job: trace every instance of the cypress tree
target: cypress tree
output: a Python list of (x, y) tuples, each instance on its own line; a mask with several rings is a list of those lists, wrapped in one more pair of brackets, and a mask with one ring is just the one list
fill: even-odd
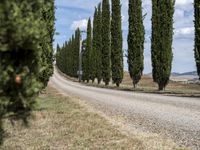
[(91, 24), (91, 20), (89, 17), (87, 28), (87, 34), (86, 45), (85, 56), (84, 60), (85, 64), (84, 63), (85, 67), (84, 73), (85, 81), (86, 79), (88, 83), (90, 79), (91, 70), (90, 65), (91, 54), (92, 48), (92, 33), (91, 29), (92, 30)]
[(74, 77), (78, 77), (77, 72), (79, 69), (79, 57), (80, 43), (80, 35), (81, 37), (80, 32), (79, 28), (78, 28), (75, 33), (75, 55), (74, 59), (75, 63), (75, 73)]
[(86, 73), (85, 73), (87, 69), (87, 56), (86, 45), (86, 41), (87, 43), (86, 38), (84, 41), (83, 39), (82, 46), (82, 71), (83, 69), (82, 81), (85, 82), (86, 80)]
[(71, 77), (77, 76), (76, 75), (76, 70), (77, 72), (76, 67), (76, 44), (75, 46), (76, 42), (75, 35), (73, 35), (72, 38), (72, 43), (71, 47), (72, 45), (71, 50), (71, 65), (72, 63)]
[(102, 79), (102, 17), (101, 6), (101, 2), (98, 6), (97, 17), (97, 32), (96, 37), (97, 35), (96, 46), (96, 61), (97, 59), (96, 64), (96, 75), (98, 82), (99, 85)]
[(144, 67), (143, 59), (144, 59), (143, 53), (144, 49), (144, 29), (142, 11), (142, 0), (129, 0), (129, 24), (128, 43), (128, 58), (129, 72), (130, 76), (133, 81), (134, 88), (137, 85), (141, 78)]
[(158, 0), (152, 0), (152, 47), (151, 45), (152, 53), (152, 58), (153, 76), (154, 82), (158, 83), (159, 89), (160, 90), (164, 90), (169, 81), (169, 78), (171, 74), (172, 61), (173, 55), (172, 51), (173, 31), (173, 21), (174, 7), (175, 1), (173, 0), (166, 0), (162, 1)]
[(44, 89), (47, 85), (50, 77), (52, 76), (53, 72), (53, 38), (55, 30), (54, 27), (55, 16), (54, 13), (55, 13), (54, 8), (54, 0), (50, 1), (45, 0), (45, 3), (47, 4), (48, 2), (48, 5), (46, 5), (43, 6), (42, 15), (43, 20), (44, 20), (46, 29), (46, 33), (41, 44), (42, 46), (43, 52), (41, 58), (41, 67), (43, 68), (41, 72), (40, 73), (39, 78), (42, 83), (43, 83), (43, 87)]
[(111, 30), (111, 56), (112, 64), (111, 62), (112, 68), (112, 79), (113, 83), (115, 83), (118, 87), (122, 81), (123, 77), (123, 52), (122, 48), (123, 44), (121, 24), (121, 7), (120, 0), (112, 0), (112, 13)]
[(110, 81), (111, 73), (111, 50), (110, 27), (110, 7), (109, 0), (103, 0), (102, 5), (102, 74), (103, 80), (106, 86), (107, 85), (108, 85)]
[(194, 47), (195, 57), (197, 69), (197, 72), (199, 76), (200, 79), (200, 1), (198, 0), (194, 0), (194, 13), (195, 19), (194, 24), (195, 22), (195, 49)]
[(93, 22), (93, 34), (92, 45), (92, 49), (90, 59), (91, 59), (90, 62), (90, 69), (91, 67), (90, 77), (92, 81), (93, 83), (94, 81), (96, 76), (97, 68), (97, 64), (96, 66), (97, 62), (97, 52), (96, 54), (97, 50), (97, 43), (98, 37), (97, 33), (98, 34), (97, 30), (98, 26), (97, 17), (98, 13), (97, 15), (97, 8), (95, 7), (94, 17)]

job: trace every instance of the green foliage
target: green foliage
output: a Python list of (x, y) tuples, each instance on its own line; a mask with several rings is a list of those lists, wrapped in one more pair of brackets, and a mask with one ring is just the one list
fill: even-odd
[[(44, 71), (40, 69), (44, 66), (44, 69), (51, 68), (52, 71), (52, 54), (51, 54), (54, 30), (54, 18), (52, 14), (54, 14), (54, 5), (53, 1), (35, 0), (36, 1), (26, 0), (17, 1), (11, 0), (1, 0), (0, 5), (0, 131), (1, 135), (0, 140), (2, 142), (2, 118), (7, 117), (11, 117), (17, 119), (22, 119), (26, 123), (28, 115), (29, 116), (34, 105), (35, 99), (42, 87), (46, 84), (48, 79), (50, 75), (45, 76), (44, 80), (41, 80), (40, 77), (42, 71)], [(49, 57), (45, 61), (45, 66), (43, 63), (42, 58), (44, 55)], [(48, 50), (43, 49), (48, 47)], [(49, 14), (49, 12), (53, 12)]]
[(174, 7), (175, 1), (173, 0), (166, 0), (162, 1), (158, 0), (152, 0), (152, 51), (152, 58), (153, 76), (154, 82), (158, 83), (159, 87), (159, 90), (164, 90), (169, 81), (169, 78), (171, 74), (172, 59), (173, 57), (172, 51), (173, 31), (173, 21)]
[(79, 56), (80, 46), (81, 34), (79, 28), (75, 31), (75, 41), (74, 46), (75, 44), (74, 56), (73, 54), (74, 58), (73, 57), (74, 61), (74, 71), (72, 72), (74, 72), (73, 76), (76, 77), (78, 77), (77, 72), (79, 69)]
[(112, 75), (112, 79), (113, 83), (115, 83), (118, 87), (122, 81), (123, 77), (123, 52), (122, 48), (123, 44), (122, 32), (121, 17), (121, 7), (120, 0), (112, 0), (112, 13), (111, 30), (111, 55)]
[(64, 73), (72, 77), (77, 77), (77, 72), (79, 68), (79, 58), (80, 40), (80, 31), (78, 28), (75, 32), (75, 35), (71, 35), (73, 36), (69, 39), (69, 41), (64, 43), (64, 45), (60, 48), (58, 44), (57, 49), (56, 59), (57, 67)]
[(92, 47), (90, 59), (90, 70), (91, 70), (90, 74), (90, 78), (92, 81), (93, 83), (96, 77), (97, 71), (97, 52), (98, 48), (97, 50), (98, 46), (97, 47), (98, 39), (98, 24), (97, 20), (98, 22), (97, 18), (98, 20), (97, 16), (98, 14), (96, 6), (95, 9), (93, 23), (93, 32)]
[(50, 77), (52, 76), (53, 72), (53, 38), (55, 30), (54, 27), (54, 22), (55, 18), (54, 13), (55, 13), (54, 8), (54, 1), (48, 1), (50, 2), (46, 2), (45, 1), (46, 5), (43, 5), (42, 15), (43, 17), (44, 23), (45, 21), (46, 28), (44, 29), (46, 33), (43, 38), (43, 42), (41, 43), (43, 52), (42, 53), (41, 60), (41, 64), (42, 70), (39, 77), (42, 83), (43, 83), (43, 87), (44, 89), (47, 85)]
[(102, 79), (102, 17), (101, 4), (98, 5), (97, 15), (97, 19), (96, 23), (97, 25), (96, 29), (97, 27), (96, 42), (96, 77), (98, 81), (98, 83), (100, 83)]
[(105, 85), (108, 85), (110, 81), (111, 73), (111, 45), (110, 24), (110, 7), (109, 0), (103, 0), (102, 5), (102, 74), (103, 80), (105, 83)]
[(129, 0), (129, 25), (128, 44), (128, 60), (129, 70), (130, 76), (133, 81), (133, 84), (135, 88), (136, 86), (140, 80), (143, 72), (144, 66), (143, 59), (144, 61), (144, 54), (143, 56), (144, 50), (144, 34), (145, 34), (143, 22), (142, 9), (142, 1), (140, 0), (134, 0), (136, 1)]
[(194, 50), (195, 54), (195, 59), (196, 61), (197, 71), (200, 79), (200, 1), (198, 0), (194, 0), (194, 10), (195, 22), (194, 20), (195, 26), (195, 46)]
[(85, 68), (84, 69), (86, 70), (83, 70), (84, 77), (87, 81), (88, 83), (91, 78), (91, 71), (90, 62), (91, 58), (92, 46), (92, 29), (91, 24), (91, 20), (89, 17), (87, 28), (87, 33), (86, 44), (86, 48), (84, 53), (85, 57), (86, 60), (84, 61), (85, 65), (84, 63)]
[(82, 79), (84, 83), (86, 80), (85, 72), (87, 68), (87, 52), (85, 51), (86, 49), (86, 41), (87, 43), (86, 39), (82, 41), (82, 50), (81, 48), (82, 52), (82, 66), (83, 74)]

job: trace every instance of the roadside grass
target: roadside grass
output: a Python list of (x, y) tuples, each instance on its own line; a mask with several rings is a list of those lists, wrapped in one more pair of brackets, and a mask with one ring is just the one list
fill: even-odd
[[(168, 85), (165, 90), (166, 91), (158, 91), (158, 87), (156, 83), (154, 83), (152, 78), (148, 76), (144, 75), (139, 83), (137, 88), (135, 90), (133, 87), (132, 81), (127, 72), (126, 73), (125, 71), (124, 78), (120, 87), (116, 87), (116, 85), (112, 84), (105, 86), (102, 82), (101, 84), (97, 84), (97, 82), (91, 83), (83, 83), (84, 85), (98, 87), (102, 88), (106, 88), (118, 90), (127, 91), (131, 91), (145, 93), (159, 94), (175, 96), (186, 97), (200, 97), (200, 85), (196, 84), (187, 84), (175, 82), (170, 81)], [(74, 79), (73, 81), (75, 81)]]
[[(145, 93), (160, 94), (173, 96), (184, 97), (200, 97), (200, 85), (196, 84), (187, 84), (176, 82), (174, 82), (170, 81), (165, 90), (166, 91), (158, 91), (158, 87), (157, 85), (150, 76), (146, 75), (144, 75), (138, 84), (138, 86), (135, 90), (133, 87), (132, 81), (130, 77), (128, 72), (124, 72), (124, 77), (121, 85), (118, 87), (112, 83), (107, 86), (102, 82), (99, 85), (95, 79), (95, 81), (94, 83), (88, 82), (90, 83), (83, 82), (81, 83), (87, 86), (90, 86), (102, 88), (106, 88), (118, 90), (127, 91), (131, 91)], [(78, 80), (77, 78), (73, 78), (68, 76), (63, 73), (56, 67), (56, 68), (61, 75), (67, 79), (68, 79), (74, 82), (78, 82)]]
[(104, 117), (98, 113), (92, 112), (83, 104), (77, 99), (70, 97), (65, 96), (60, 93), (53, 88), (49, 86), (44, 93), (40, 95), (37, 101), (37, 105), (33, 113), (33, 115), (29, 120), (29, 127), (24, 127), (18, 122), (14, 122), (12, 126), (8, 120), (4, 120), (4, 125), (6, 132), (7, 137), (6, 138), (3, 145), (0, 148), (2, 150), (91, 150), (143, 150), (147, 149), (156, 150), (164, 149), (168, 150), (173, 149), (177, 149), (175, 144), (172, 142), (153, 135), (143, 134), (135, 134), (137, 135), (123, 133), (118, 125), (112, 123)]

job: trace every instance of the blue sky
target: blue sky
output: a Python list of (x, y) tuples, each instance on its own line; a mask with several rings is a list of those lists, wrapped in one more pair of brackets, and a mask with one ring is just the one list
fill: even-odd
[[(174, 19), (174, 32), (173, 53), (174, 57), (173, 62), (172, 72), (181, 72), (192, 71), (196, 70), (194, 56), (193, 48), (194, 42), (194, 30), (193, 19), (194, 21), (193, 12), (193, 0), (176, 0)], [(56, 0), (56, 31), (60, 34), (55, 36), (55, 40), (54, 47), (57, 43), (61, 45), (70, 38), (76, 28), (79, 27), (83, 30), (85, 30), (87, 25), (87, 20), (89, 17), (93, 18), (94, 7), (102, 0)], [(144, 52), (145, 60), (144, 59), (145, 67), (144, 72), (147, 73), (151, 72), (151, 55), (150, 50), (151, 42), (150, 44), (151, 32), (151, 0), (143, 0), (143, 14), (148, 13), (144, 21), (145, 28), (146, 32), (145, 38), (145, 48)], [(124, 44), (123, 48), (127, 49), (128, 20), (128, 0), (121, 0), (122, 8), (122, 21), (123, 27), (122, 27), (124, 38)], [(126, 71), (127, 69), (127, 64), (125, 59), (124, 62)]]

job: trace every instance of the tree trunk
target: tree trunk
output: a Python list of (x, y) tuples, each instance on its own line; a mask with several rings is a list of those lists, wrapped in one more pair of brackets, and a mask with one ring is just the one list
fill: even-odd
[(119, 87), (121, 85), (118, 83), (116, 83), (116, 86)]
[(163, 84), (159, 84), (159, 91), (165, 91), (165, 88)]
[(134, 89), (138, 88), (137, 87), (137, 84), (133, 83)]
[(101, 80), (98, 80), (98, 84), (102, 83), (101, 82)]

